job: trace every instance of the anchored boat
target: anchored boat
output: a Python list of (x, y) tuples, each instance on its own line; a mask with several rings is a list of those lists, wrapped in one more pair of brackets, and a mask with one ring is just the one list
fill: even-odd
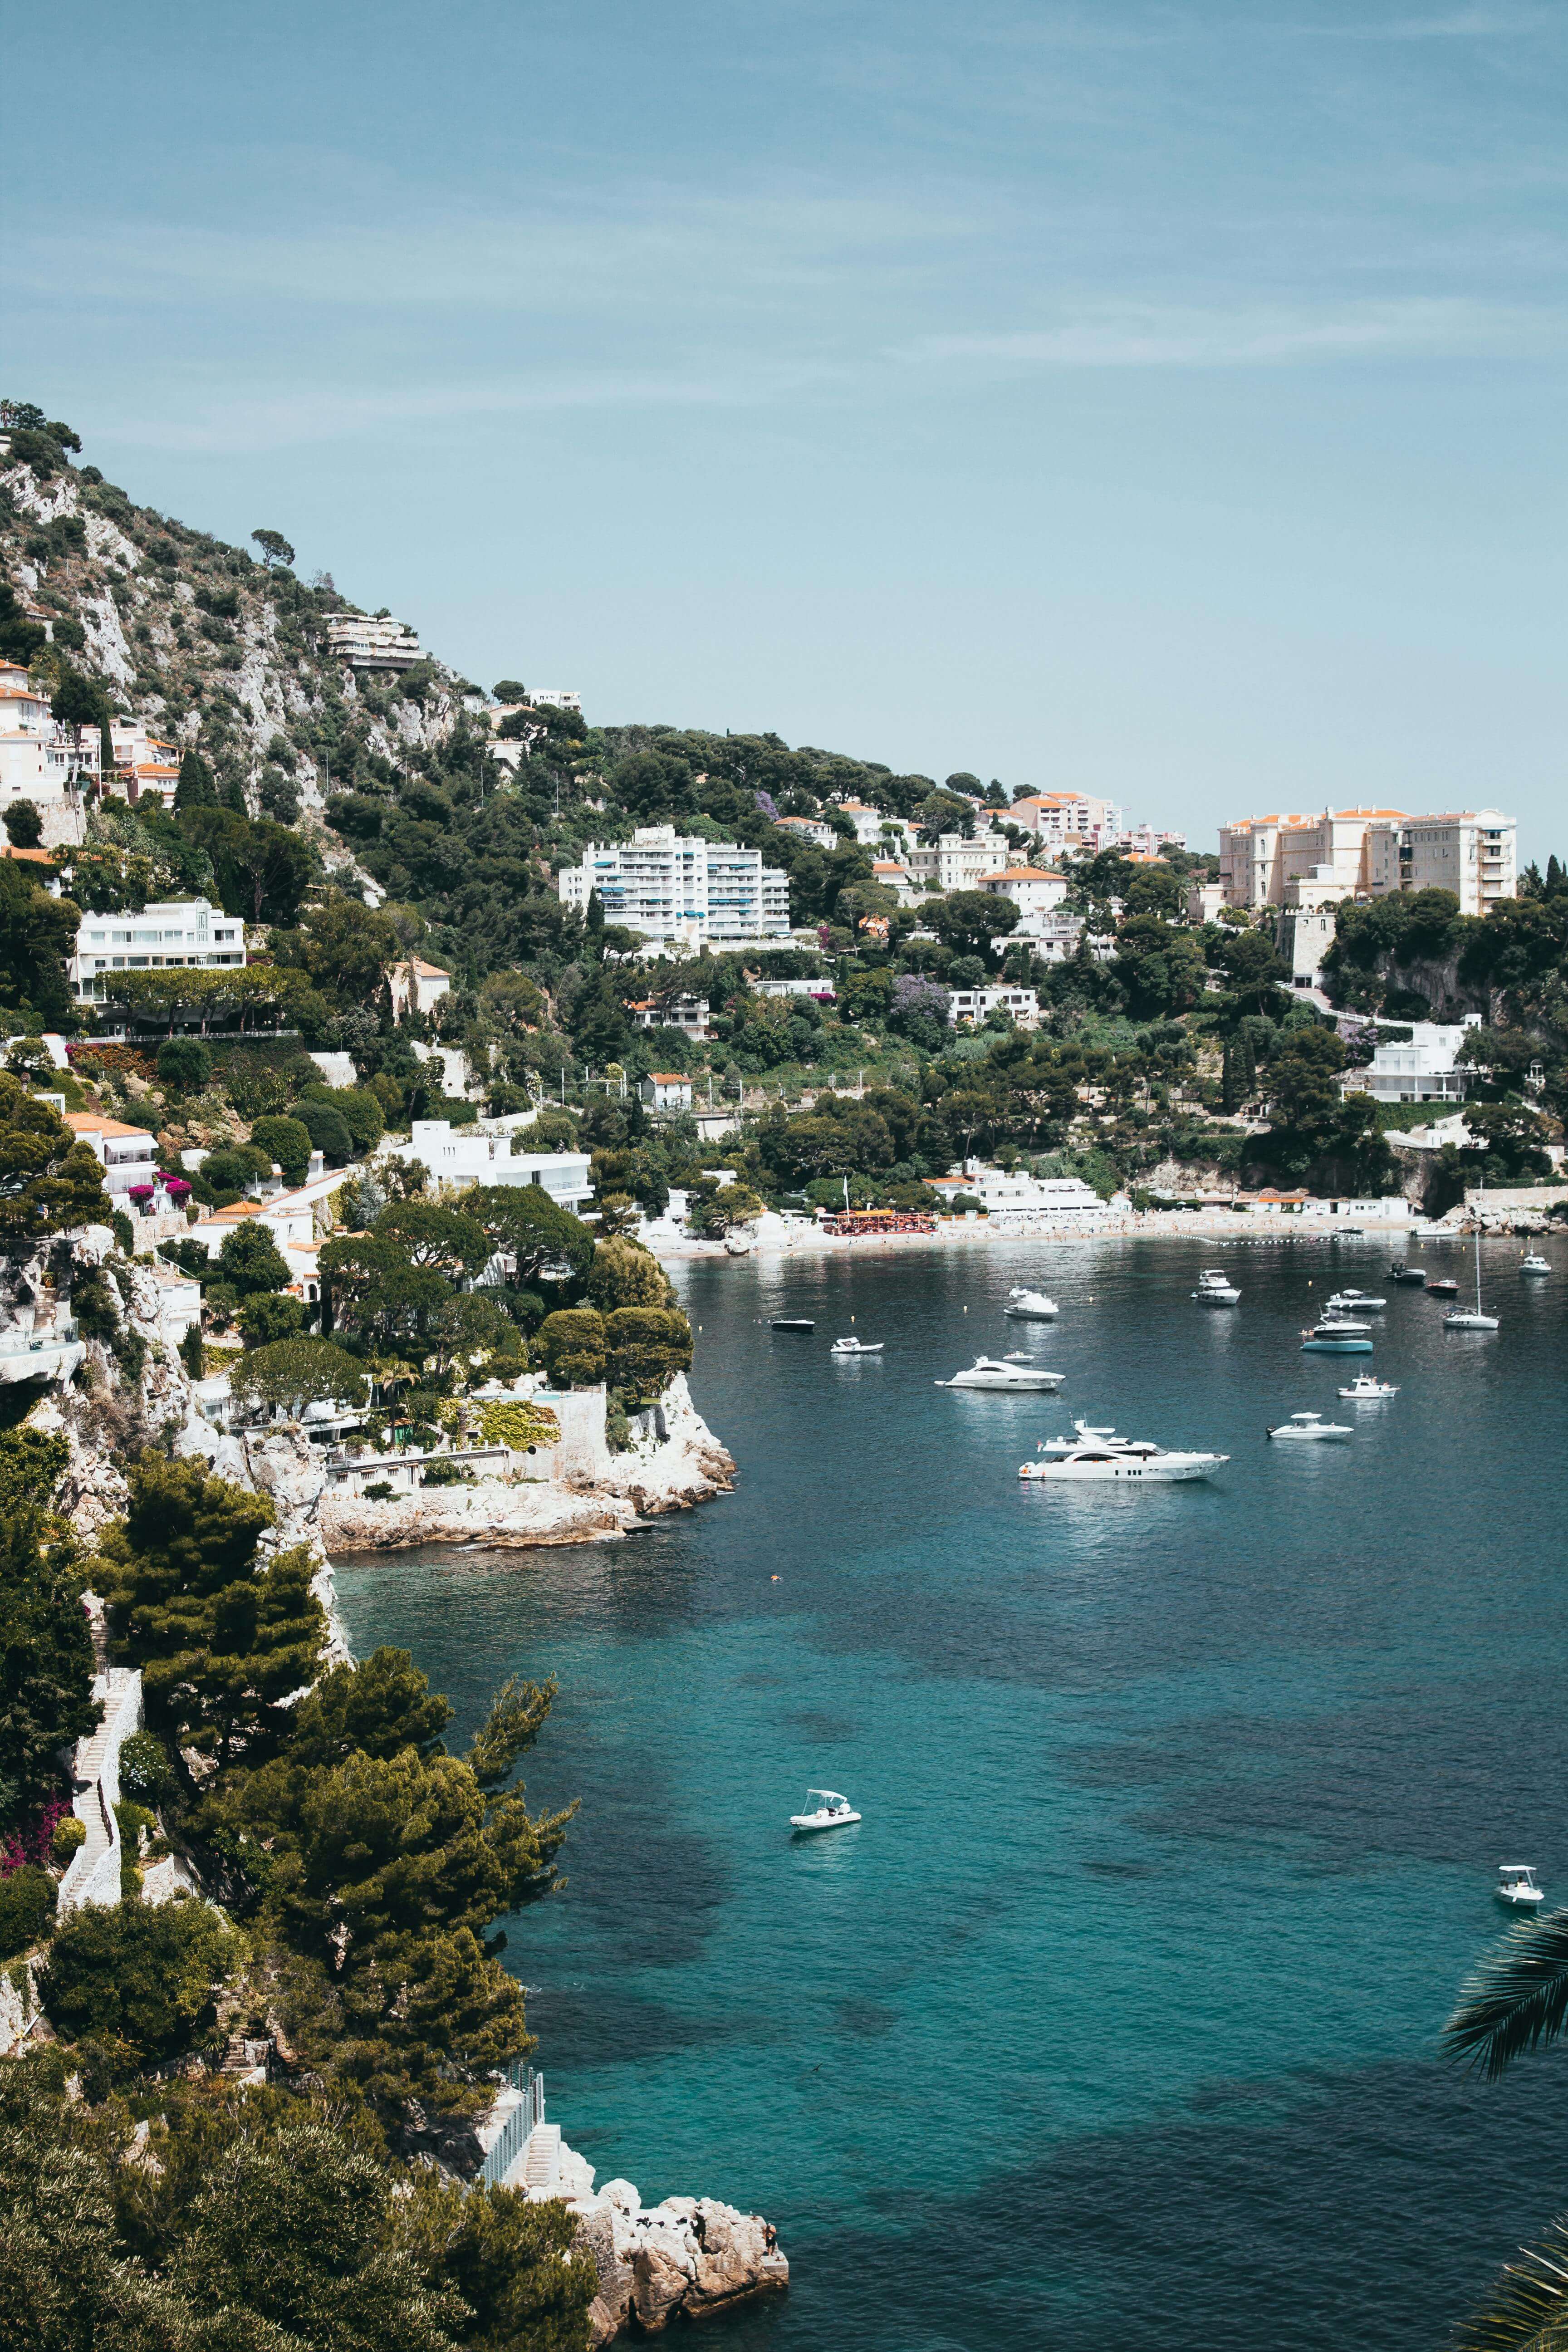
[(1229, 1459), (1227, 1455), (1164, 1448), (1152, 1442), (1119, 1439), (1110, 1429), (1094, 1427), (1079, 1419), (1074, 1424), (1076, 1436), (1045, 1442), (1038, 1450), (1042, 1458), (1020, 1465), (1019, 1478), (1027, 1481), (1152, 1484), (1185, 1482), (1208, 1477)]
[(934, 1382), (939, 1387), (955, 1390), (971, 1390), (1006, 1393), (1032, 1393), (1054, 1390), (1063, 1383), (1066, 1374), (1041, 1370), (1019, 1361), (994, 1360), (981, 1355), (971, 1367), (953, 1376), (950, 1381)]
[(816, 1832), (859, 1822), (862, 1817), (842, 1794), (824, 1790), (808, 1789), (805, 1797), (805, 1811), (790, 1818), (792, 1830), (797, 1832)]

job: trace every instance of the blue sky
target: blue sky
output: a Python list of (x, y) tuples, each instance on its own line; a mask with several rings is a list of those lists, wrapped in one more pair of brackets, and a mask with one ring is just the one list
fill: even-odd
[(12, 110), (5, 154), (7, 388), (78, 425), (91, 459), (139, 498), (237, 541), (268, 524), (365, 606), (388, 605), (473, 677), (579, 688), (591, 718), (762, 729), (940, 776), (959, 766), (1043, 790), (1082, 785), (1205, 839), (1228, 813), (1370, 798), (1417, 809), (1487, 800), (1520, 814), (1526, 854), (1565, 853), (1563, 95), (1568, 11), (1530, 0), (1178, 0), (1032, 5), (174, 5), (56, 0), (47, 92)]

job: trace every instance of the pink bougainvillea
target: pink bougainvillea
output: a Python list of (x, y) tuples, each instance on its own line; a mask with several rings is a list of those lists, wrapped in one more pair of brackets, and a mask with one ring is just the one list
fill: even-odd
[(58, 1794), (47, 1798), (34, 1819), (11, 1833), (0, 1845), (0, 1876), (5, 1876), (26, 1865), (44, 1864), (49, 1857), (53, 1832), (58, 1821), (71, 1809), (65, 1796)]

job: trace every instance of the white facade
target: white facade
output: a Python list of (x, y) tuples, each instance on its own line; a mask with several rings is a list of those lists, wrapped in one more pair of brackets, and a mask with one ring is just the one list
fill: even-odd
[(777, 822), (780, 828), (826, 849), (832, 849), (837, 844), (838, 837), (833, 827), (822, 820), (792, 815), (780, 817)]
[(1048, 914), (1062, 903), (1068, 888), (1066, 877), (1050, 869), (1024, 866), (1007, 866), (981, 875), (977, 887), (991, 895), (1008, 899), (1018, 908), (1020, 914)]
[(204, 898), (151, 903), (140, 912), (84, 916), (77, 935), (75, 950), (68, 961), (68, 974), (73, 995), (82, 1002), (101, 998), (103, 974), (111, 971), (191, 966), (205, 968), (243, 965), (247, 960), (242, 919), (226, 915)]
[(563, 689), (538, 689), (531, 692), (529, 699), (531, 707), (538, 708), (554, 708), (582, 712), (582, 697), (576, 690)]
[(1193, 879), (1187, 886), (1185, 912), (1188, 920), (1195, 924), (1203, 924), (1217, 920), (1221, 908), (1226, 902), (1224, 884), (1220, 882), (1200, 882)]
[(705, 1038), (709, 1031), (710, 1007), (709, 1000), (685, 994), (675, 997), (662, 1007), (652, 998), (628, 1006), (635, 1026), (645, 1031), (671, 1026), (696, 1039)]
[(80, 789), (79, 779), (85, 776), (89, 784), (97, 778), (100, 756), (100, 730), (92, 726), (78, 732), (55, 721), (49, 694), (32, 688), (26, 670), (18, 665), (0, 664), (0, 809), (25, 799), (39, 808), (62, 803)]
[(692, 1103), (692, 1083), (689, 1076), (678, 1073), (656, 1073), (651, 1074), (647, 1083), (647, 1097), (653, 1108), (666, 1110), (689, 1110)]
[(1470, 1071), (1456, 1059), (1468, 1031), (1480, 1024), (1479, 1015), (1459, 1024), (1413, 1023), (1410, 1041), (1379, 1045), (1370, 1066), (1347, 1073), (1342, 1084), (1345, 1092), (1364, 1092), (1382, 1101), (1401, 1102), (1419, 1100), (1458, 1104), (1465, 1099)]
[(389, 971), (388, 983), (395, 1017), (400, 1018), (412, 1007), (422, 1013), (428, 1013), (450, 990), (450, 973), (412, 956)]
[(947, 1016), (951, 1025), (957, 1026), (961, 1021), (981, 1024), (993, 1010), (1000, 1009), (1011, 1013), (1019, 1027), (1037, 1026), (1039, 1015), (1037, 995), (1033, 989), (1003, 984), (967, 990), (953, 990), (949, 992)]
[(565, 904), (585, 912), (591, 893), (597, 892), (606, 923), (688, 946), (722, 948), (785, 938), (789, 933), (788, 876), (763, 866), (759, 849), (679, 835), (672, 825), (637, 829), (630, 844), (591, 845), (579, 866), (563, 870), (558, 879), (559, 895)]
[(1159, 859), (1166, 850), (1185, 850), (1188, 845), (1187, 836), (1183, 833), (1157, 829), (1147, 822), (1136, 826), (1123, 826), (1112, 835), (1110, 845), (1138, 856)]
[(406, 668), (423, 657), (416, 634), (402, 622), (390, 617), (374, 619), (358, 615), (330, 615), (325, 624), (327, 654), (331, 658), (345, 661), (357, 669)]
[(499, 1184), (526, 1185), (537, 1181), (556, 1204), (578, 1214), (593, 1194), (590, 1160), (586, 1153), (518, 1153), (511, 1136), (482, 1132), (477, 1126), (453, 1128), (447, 1120), (415, 1120), (408, 1143), (390, 1147), (390, 1156), (424, 1164), (437, 1185)]
[(1493, 809), (1411, 816), (1397, 826), (1381, 827), (1373, 845), (1373, 873), (1370, 887), (1375, 896), (1438, 887), (1457, 893), (1463, 916), (1482, 917), (1500, 901), (1517, 895), (1517, 821)]
[(1323, 958), (1335, 935), (1337, 917), (1335, 907), (1286, 908), (1280, 922), (1279, 953), (1290, 965), (1290, 985), (1300, 989), (1321, 987)]
[(180, 753), (178, 744), (150, 733), (144, 721), (132, 716), (117, 716), (110, 725), (116, 787), (121, 788), (128, 802), (133, 804), (143, 797), (156, 795), (167, 806), (172, 805), (178, 782)]
[(1005, 814), (1009, 823), (1032, 833), (1042, 844), (1058, 852), (1068, 848), (1092, 854), (1110, 845), (1125, 830), (1123, 812), (1109, 801), (1089, 793), (1058, 793), (1027, 794), (1015, 801)]
[(156, 1166), (156, 1138), (152, 1132), (93, 1113), (64, 1112), (61, 1117), (76, 1139), (89, 1146), (104, 1168), (104, 1190), (111, 1195), (126, 1193), (135, 1185), (153, 1182)]
[(1377, 807), (1356, 807), (1314, 814), (1289, 813), (1238, 819), (1219, 830), (1220, 876), (1226, 904), (1243, 908), (1292, 905), (1320, 906), (1373, 890), (1374, 840), (1391, 826), (1396, 830), (1409, 822), (1403, 811)]
[(948, 1177), (928, 1181), (934, 1192), (972, 1195), (991, 1215), (1026, 1221), (1031, 1229), (1068, 1228), (1075, 1231), (1101, 1229), (1113, 1220), (1113, 1212), (1084, 1181), (1076, 1177), (1038, 1178), (1025, 1171), (1009, 1172), (972, 1159)]

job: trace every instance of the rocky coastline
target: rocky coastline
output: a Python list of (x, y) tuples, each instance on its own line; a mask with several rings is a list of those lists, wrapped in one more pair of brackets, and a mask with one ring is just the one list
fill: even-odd
[(714, 2200), (675, 2196), (647, 2210), (632, 2183), (616, 2179), (580, 2213), (573, 2250), (595, 2259), (600, 2285), (588, 2315), (594, 2352), (624, 2332), (660, 2333), (678, 2314), (695, 2321), (759, 2294), (787, 2288), (790, 2270), (772, 2224)]

